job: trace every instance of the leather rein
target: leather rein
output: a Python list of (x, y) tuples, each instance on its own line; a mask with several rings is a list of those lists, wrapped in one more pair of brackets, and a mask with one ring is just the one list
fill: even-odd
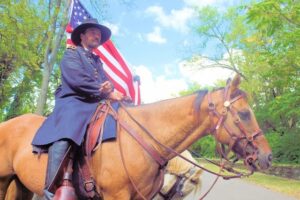
[[(241, 140), (246, 139), (247, 141), (246, 145), (244, 146), (243, 153), (245, 153), (245, 150), (248, 144), (253, 145), (256, 150), (252, 155), (247, 156), (244, 162), (247, 166), (251, 163), (257, 159), (257, 147), (253, 142), (256, 137), (262, 134), (262, 130), (258, 130), (253, 133), (248, 135), (245, 129), (238, 116), (236, 109), (232, 104), (238, 100), (245, 97), (242, 94), (230, 100), (229, 87), (228, 83), (224, 90), (224, 108), (220, 114), (216, 109), (216, 107), (211, 98), (211, 93), (208, 93), (208, 105), (210, 120), (213, 128), (209, 131), (215, 138), (217, 141), (217, 131), (222, 125), (230, 136), (233, 142), (230, 143), (228, 152), (218, 151), (221, 156), (221, 163), (223, 157), (228, 161), (227, 155), (236, 143)], [(203, 199), (212, 188), (220, 176), (221, 177), (227, 180), (233, 178), (238, 178), (251, 175), (254, 171), (253, 170), (249, 173), (246, 174), (235, 170), (231, 167), (227, 166), (223, 163), (220, 164), (207, 160), (211, 163), (216, 165), (220, 167), (219, 173), (214, 172), (184, 157), (178, 153), (173, 149), (163, 144), (159, 141), (141, 124), (131, 115), (124, 104), (120, 102), (121, 106), (128, 115), (150, 138), (154, 140), (156, 144), (177, 156), (188, 162), (201, 169), (217, 176), (216, 179), (211, 187), (204, 196), (199, 199)], [(154, 196), (160, 189), (162, 185), (164, 169), (168, 161), (167, 159), (163, 158), (157, 150), (150, 145), (132, 128), (123, 120), (119, 118), (117, 113), (111, 106), (109, 101), (106, 102), (110, 108), (109, 114), (111, 114), (123, 129), (133, 137), (148, 153), (159, 165), (159, 176), (162, 178), (158, 187), (152, 190), (152, 196)], [(235, 134), (228, 126), (225, 122), (226, 117), (229, 111), (235, 118), (235, 124), (243, 134), (241, 137)], [(129, 174), (125, 162), (124, 155), (122, 149), (121, 143), (119, 142), (122, 160), (125, 170), (132, 184), (136, 191), (142, 199), (147, 200), (144, 196), (139, 190)], [(225, 170), (236, 175), (225, 175), (220, 173)], [(214, 125), (214, 119), (216, 116), (218, 120), (217, 124)]]

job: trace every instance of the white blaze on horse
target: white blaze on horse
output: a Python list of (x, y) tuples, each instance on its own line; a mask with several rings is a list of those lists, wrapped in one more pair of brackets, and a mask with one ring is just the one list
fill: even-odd
[[(153, 200), (178, 200), (183, 199), (193, 192), (194, 194), (201, 189), (201, 175), (203, 171), (192, 164), (188, 162), (177, 156), (169, 161), (166, 170), (164, 177), (164, 183), (162, 188), (158, 194), (157, 194)], [(194, 162), (197, 162), (187, 150), (180, 154), (186, 158)]]
[[(117, 140), (105, 142), (94, 152), (90, 160), (91, 171), (96, 182), (97, 190), (105, 200), (151, 199), (158, 191), (161, 180), (161, 170), (166, 162), (176, 156), (169, 150), (173, 149), (177, 152), (182, 152), (198, 139), (212, 133), (218, 142), (228, 146), (245, 161), (244, 163), (253, 170), (266, 169), (271, 165), (271, 150), (267, 141), (259, 127), (255, 117), (248, 103), (244, 92), (239, 89), (240, 77), (236, 76), (224, 89), (220, 89), (210, 92), (200, 91), (196, 94), (135, 107), (120, 108), (117, 114), (118, 124)], [(26, 114), (0, 124), (0, 200), (4, 200), (9, 183), (16, 177), (29, 191), (42, 195), (45, 179), (47, 160), (47, 153), (39, 156), (33, 154), (31, 143), (33, 136), (46, 118), (32, 114)], [(136, 140), (131, 134), (128, 127), (136, 133), (140, 139)], [(144, 145), (139, 144), (142, 139)], [(163, 144), (170, 149), (166, 149)], [(149, 147), (147, 151), (145, 146)]]

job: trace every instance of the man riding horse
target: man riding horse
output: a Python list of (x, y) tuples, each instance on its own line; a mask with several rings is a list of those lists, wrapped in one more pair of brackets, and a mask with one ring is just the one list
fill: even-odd
[(65, 52), (60, 65), (61, 73), (61, 84), (55, 92), (55, 106), (53, 112), (43, 124), (36, 134), (32, 142), (34, 152), (39, 153), (44, 150), (48, 150), (48, 162), (44, 193), (45, 199), (49, 200), (53, 198), (54, 194), (49, 191), (49, 187), (52, 182), (65, 155), (70, 146), (77, 147), (82, 145), (88, 124), (100, 101), (104, 99), (121, 100), (125, 98), (122, 94), (114, 90), (113, 84), (109, 81), (103, 70), (103, 67), (99, 57), (92, 53), (92, 50), (101, 45), (109, 39), (111, 35), (110, 29), (98, 23), (97, 19), (87, 19), (73, 30), (71, 37), (72, 41), (77, 47), (69, 47)]

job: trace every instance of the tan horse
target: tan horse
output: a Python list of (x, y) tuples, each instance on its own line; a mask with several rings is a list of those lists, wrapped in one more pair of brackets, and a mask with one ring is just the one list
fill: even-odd
[[(215, 136), (218, 141), (231, 146), (233, 151), (245, 158), (247, 163), (254, 167), (256, 163), (263, 169), (269, 168), (271, 161), (271, 150), (263, 134), (259, 131), (259, 127), (250, 107), (238, 87), (240, 83), (240, 78), (236, 76), (225, 89), (216, 90), (206, 95), (199, 101), (198, 94), (163, 101), (151, 104), (128, 108), (129, 113), (143, 125), (143, 129), (129, 117), (122, 107), (118, 112), (119, 119), (125, 122), (135, 130), (149, 145), (153, 146), (162, 157), (168, 160), (172, 159), (175, 155), (158, 144), (144, 132), (146, 128), (157, 140), (178, 152), (182, 152), (198, 139), (208, 134), (218, 124)], [(120, 146), (123, 151), (125, 163), (129, 175), (142, 195), (147, 199), (151, 198), (153, 191), (160, 181), (158, 177), (159, 165), (143, 148), (140, 144), (127, 133), (122, 127), (118, 126), (118, 138), (114, 141), (105, 142), (93, 155), (90, 164), (98, 189), (105, 200), (141, 199), (130, 180), (124, 168), (120, 151)], [(4, 200), (7, 189), (12, 178), (16, 175), (21, 183), (32, 192), (42, 195), (45, 177), (47, 158), (46, 154), (39, 156), (32, 154), (31, 142), (34, 135), (46, 118), (32, 114), (26, 114), (0, 124), (0, 200)], [(215, 112), (222, 113), (222, 117), (208, 114), (213, 112), (211, 107), (215, 107)], [(237, 123), (239, 117), (241, 123)]]
[[(201, 180), (200, 178), (203, 171), (192, 164), (188, 162), (177, 156), (169, 161), (166, 168), (166, 172), (164, 176), (164, 183), (162, 188), (158, 194), (157, 194), (153, 200), (162, 200), (166, 199), (173, 200), (181, 200), (188, 196), (192, 192), (196, 193), (201, 187)], [(196, 163), (197, 162), (187, 150), (180, 154), (186, 158)]]
[[(192, 192), (196, 193), (201, 187), (201, 175), (203, 171), (197, 168), (192, 164), (188, 162), (177, 156), (169, 161), (167, 165), (164, 177), (164, 182), (159, 194), (156, 195), (153, 200), (165, 200), (163, 199), (181, 200), (188, 196)], [(12, 200), (17, 199), (24, 200), (32, 198), (32, 194), (25, 189), (18, 180), (14, 180), (10, 185), (5, 200)], [(181, 155), (190, 160), (197, 163), (197, 162), (187, 150), (183, 152), (182, 151)], [(171, 190), (175, 187), (174, 194)]]

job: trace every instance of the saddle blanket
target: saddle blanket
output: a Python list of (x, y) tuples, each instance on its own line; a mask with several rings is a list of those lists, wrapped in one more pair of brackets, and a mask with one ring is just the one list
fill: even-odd
[[(116, 120), (112, 116), (108, 114), (108, 115), (105, 120), (103, 128), (103, 133), (102, 142), (112, 139), (115, 139), (117, 135), (116, 128), (117, 130), (117, 124)], [(120, 106), (118, 102), (115, 102), (111, 104), (111, 105), (116, 112), (117, 112)], [(100, 142), (99, 140), (98, 142)]]

